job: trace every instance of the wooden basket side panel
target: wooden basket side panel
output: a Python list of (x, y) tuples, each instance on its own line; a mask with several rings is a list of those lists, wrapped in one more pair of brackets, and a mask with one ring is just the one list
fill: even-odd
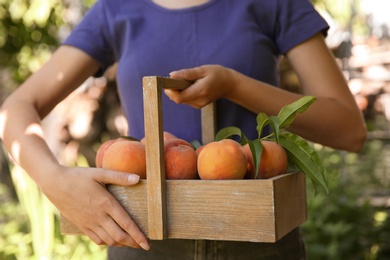
[[(275, 242), (305, 221), (307, 217), (305, 182), (305, 177), (303, 173), (294, 173), (267, 180), (214, 181), (186, 180), (166, 180), (167, 202), (167, 238), (224, 240), (262, 242)], [(125, 187), (113, 185), (109, 186), (110, 192), (116, 197), (147, 237), (149, 237), (147, 195), (147, 181), (141, 180), (139, 184), (129, 187)], [(70, 222), (61, 216), (61, 233), (66, 234), (82, 234), (80, 230)]]
[(168, 232), (168, 238), (201, 239), (242, 241), (265, 242), (271, 242), (275, 241), (275, 220), (272, 182), (263, 180), (217, 181), (167, 181)]
[[(148, 222), (148, 215), (147, 192), (147, 183), (145, 180), (141, 180), (139, 183), (133, 186), (129, 187), (120, 186), (116, 185), (109, 185), (108, 189), (116, 198), (121, 204), (131, 217), (137, 224), (147, 237), (149, 237)], [(62, 215), (60, 217), (60, 233), (68, 235), (83, 235), (80, 229)]]
[(149, 238), (148, 217), (148, 212), (147, 189), (147, 181), (141, 180), (138, 184), (128, 187), (113, 185), (109, 186), (110, 191), (116, 198), (137, 224), (143, 233)]
[(83, 234), (80, 229), (67, 219), (62, 215), (60, 215), (60, 230), (61, 234), (68, 235), (83, 235)]
[(283, 178), (279, 178), (274, 180), (274, 188), (276, 223), (276, 240), (278, 240), (297, 227), (305, 222), (307, 218), (306, 191), (305, 175), (301, 172), (298, 173), (290, 174)]
[(162, 84), (164, 81), (157, 77), (143, 77), (143, 84), (144, 116), (146, 148), (146, 166), (148, 178), (147, 187), (148, 199), (147, 203), (148, 207), (149, 234), (152, 239), (164, 239), (166, 236), (166, 203), (165, 180), (164, 150), (163, 145), (163, 136), (162, 99), (162, 91), (158, 84)]

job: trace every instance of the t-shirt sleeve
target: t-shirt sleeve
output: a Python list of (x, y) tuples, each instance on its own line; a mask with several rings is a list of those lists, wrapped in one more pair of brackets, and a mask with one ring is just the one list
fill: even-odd
[(286, 53), (295, 46), (299, 44), (313, 36), (318, 32), (322, 32), (326, 37), (329, 26), (323, 17), (317, 12), (312, 4), (307, 0), (278, 0), (278, 10), (276, 22), (275, 40), (281, 54), (285, 54)]
[(63, 41), (62, 45), (69, 45), (77, 48), (83, 51), (101, 63), (101, 68), (97, 75), (101, 75), (108, 67), (114, 63), (115, 59), (112, 46), (108, 40), (109, 38), (109, 25), (107, 15), (107, 9), (104, 3), (106, 1), (99, 0), (87, 12), (80, 23), (77, 25), (67, 38)]

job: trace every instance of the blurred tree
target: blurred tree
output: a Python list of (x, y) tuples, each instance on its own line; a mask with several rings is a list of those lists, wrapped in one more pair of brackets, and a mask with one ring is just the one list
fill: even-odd
[(10, 71), (13, 80), (19, 83), (25, 80), (28, 76), (39, 68), (48, 58), (61, 41), (69, 32), (82, 16), (83, 12), (93, 4), (94, 0), (86, 0), (82, 1), (74, 0), (1, 0), (0, 5), (0, 68), (6, 68)]
[(361, 0), (348, 0), (344, 1), (332, 0), (310, 0), (316, 7), (320, 12), (326, 12), (342, 29), (352, 34), (362, 36), (366, 36), (369, 32), (367, 21), (366, 12), (362, 8)]
[(20, 0), (14, 1), (10, 0), (0, 1), (0, 57), (0, 66), (4, 68), (9, 68), (12, 74), (12, 78), (18, 82), (22, 81), (34, 71), (38, 69), (43, 61), (47, 59), (51, 52), (58, 44), (58, 30), (64, 22), (62, 15), (64, 8), (59, 0)]

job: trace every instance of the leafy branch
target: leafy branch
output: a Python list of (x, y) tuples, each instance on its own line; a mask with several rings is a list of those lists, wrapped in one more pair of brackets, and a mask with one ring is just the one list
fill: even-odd
[[(329, 193), (325, 167), (323, 166), (318, 154), (310, 144), (303, 138), (295, 134), (288, 132), (287, 129), (294, 120), (297, 114), (305, 112), (316, 99), (314, 96), (304, 96), (298, 100), (283, 107), (279, 112), (277, 116), (269, 116), (264, 113), (259, 113), (256, 118), (258, 138), (254, 140), (249, 140), (241, 130), (237, 127), (232, 126), (221, 129), (215, 136), (215, 140), (220, 140), (233, 137), (238, 136), (242, 145), (248, 144), (252, 153), (254, 160), (255, 174), (257, 174), (260, 163), (261, 155), (263, 148), (262, 144), (257, 140), (272, 140), (281, 145), (287, 152), (289, 163), (300, 170), (309, 177), (313, 184), (315, 189), (315, 194), (318, 194), (320, 188)], [(266, 126), (270, 126), (273, 132), (269, 135), (263, 137), (263, 131)]]

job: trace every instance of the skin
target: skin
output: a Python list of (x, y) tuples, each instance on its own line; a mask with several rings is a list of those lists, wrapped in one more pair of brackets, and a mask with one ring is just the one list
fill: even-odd
[[(105, 188), (106, 183), (127, 186), (135, 185), (140, 180), (137, 175), (117, 172), (95, 168), (66, 167), (60, 164), (46, 144), (40, 122), (56, 105), (98, 70), (99, 63), (83, 52), (70, 46), (61, 46), (53, 54), (50, 60), (7, 98), (0, 111), (0, 137), (15, 161), (25, 169), (38, 185), (42, 191), (68, 220), (72, 222), (92, 240), (98, 245), (141, 247), (148, 251), (150, 245), (147, 239), (131, 218), (112, 195)], [(305, 114), (298, 116), (290, 130), (308, 139), (332, 147), (352, 151), (359, 151), (363, 146), (366, 136), (364, 122), (344, 79), (320, 35), (317, 35), (286, 53), (287, 57), (298, 74), (307, 95), (316, 95), (318, 99)], [(257, 113), (276, 114), (282, 106), (298, 99), (300, 95), (287, 92), (250, 78), (230, 69), (216, 65), (205, 65), (200, 67), (185, 69), (171, 73), (171, 77), (196, 81), (191, 87), (180, 92), (165, 90), (166, 94), (174, 101), (200, 108), (219, 98), (227, 98)], [(175, 3), (185, 3), (189, 6), (199, 4), (203, 1), (165, 1), (174, 9)]]
[[(334, 58), (327, 47), (321, 34), (318, 34), (289, 51), (286, 56), (299, 77), (305, 95), (312, 95), (318, 97), (315, 103), (304, 113), (297, 116), (289, 130), (307, 139), (333, 148), (356, 152), (361, 150), (366, 139), (366, 131), (364, 119)], [(196, 81), (191, 87), (182, 91), (164, 90), (173, 102), (187, 104), (196, 108), (200, 108), (217, 99), (223, 97), (228, 99), (256, 113), (264, 112), (269, 115), (276, 115), (282, 107), (299, 99), (302, 95), (289, 92), (250, 78), (236, 71), (216, 65), (207, 65), (199, 67), (174, 71), (169, 75), (173, 78), (178, 78)]]

